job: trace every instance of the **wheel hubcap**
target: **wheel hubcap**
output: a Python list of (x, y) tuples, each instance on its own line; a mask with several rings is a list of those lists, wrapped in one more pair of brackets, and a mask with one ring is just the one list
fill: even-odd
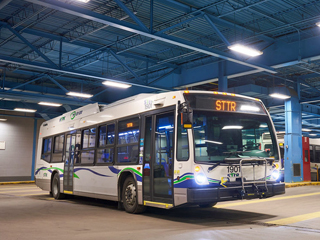
[(127, 203), (131, 205), (135, 204), (136, 198), (136, 189), (134, 185), (135, 184), (130, 184), (126, 187), (125, 194), (125, 199)]

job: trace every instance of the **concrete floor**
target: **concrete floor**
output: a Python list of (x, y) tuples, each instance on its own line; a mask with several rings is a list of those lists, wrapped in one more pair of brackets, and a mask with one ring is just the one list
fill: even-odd
[(220, 203), (213, 209), (183, 208), (168, 210), (149, 208), (144, 214), (133, 215), (117, 209), (117, 204), (113, 202), (77, 197), (58, 201), (51, 198), (47, 192), (43, 192), (33, 184), (18, 185), (0, 185), (0, 240), (49, 239), (88, 240), (99, 239), (113, 240), (118, 239), (126, 239), (130, 240), (137, 239), (181, 240), (232, 239), (297, 239), (320, 239), (320, 186), (308, 186), (286, 189), (286, 194), (267, 199), (237, 201)]

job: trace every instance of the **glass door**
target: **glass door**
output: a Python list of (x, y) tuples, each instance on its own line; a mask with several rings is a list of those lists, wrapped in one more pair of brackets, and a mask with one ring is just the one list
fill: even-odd
[(174, 111), (156, 114), (144, 117), (144, 152), (143, 175), (143, 180), (144, 200), (158, 201), (171, 203), (173, 200), (173, 180), (174, 142), (173, 144), (174, 136)]
[(64, 177), (63, 179), (64, 191), (73, 191), (73, 174), (74, 168), (75, 150), (76, 138), (76, 134), (68, 134), (66, 138), (66, 146), (64, 170)]

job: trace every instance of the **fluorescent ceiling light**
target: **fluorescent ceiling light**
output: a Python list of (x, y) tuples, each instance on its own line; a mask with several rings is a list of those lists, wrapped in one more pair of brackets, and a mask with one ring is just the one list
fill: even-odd
[(260, 109), (258, 107), (247, 105), (242, 105), (240, 108), (240, 110), (245, 111), (251, 111), (258, 112)]
[(271, 94), (268, 95), (274, 98), (285, 99), (287, 99), (291, 97), (289, 96), (284, 94), (276, 93), (273, 93)]
[(316, 24), (319, 28), (320, 26), (320, 22), (317, 22)]
[(86, 98), (90, 98), (94, 95), (89, 94), (74, 92), (69, 92), (65, 94), (68, 94), (66, 95), (79, 97)]
[(14, 111), (27, 112), (35, 112), (38, 110), (33, 109), (29, 109), (19, 108), (15, 108)]
[(91, 0), (77, 0), (77, 1), (85, 3), (89, 2)]
[(269, 126), (266, 124), (260, 124), (259, 128), (267, 128)]
[(240, 44), (235, 44), (228, 47), (231, 50), (247, 55), (253, 57), (258, 56), (263, 54), (263, 52), (257, 50)]
[(221, 142), (213, 141), (209, 140), (203, 140), (206, 142), (217, 144), (224, 144)]
[(234, 125), (228, 125), (230, 126), (225, 126), (222, 128), (223, 130), (230, 129), (242, 129), (243, 127), (244, 126)]
[(8, 120), (6, 119), (0, 118), (0, 121), (4, 121), (3, 122)]
[(114, 87), (123, 88), (128, 88), (132, 86), (133, 85), (122, 83), (111, 81), (106, 81), (102, 83), (105, 85)]
[(311, 136), (317, 136), (317, 134), (308, 134)]
[(311, 132), (313, 130), (309, 129), (302, 128), (302, 131), (307, 132)]
[(61, 104), (55, 103), (45, 102), (40, 102), (37, 104), (42, 105), (49, 106), (58, 107), (63, 105)]

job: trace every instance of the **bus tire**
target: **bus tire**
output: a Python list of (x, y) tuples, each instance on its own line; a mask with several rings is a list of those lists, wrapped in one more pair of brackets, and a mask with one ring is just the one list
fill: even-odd
[(145, 212), (145, 206), (141, 205), (138, 204), (137, 191), (137, 185), (133, 177), (130, 176), (125, 179), (122, 190), (122, 196), (123, 206), (126, 212), (131, 213), (137, 214), (138, 213), (142, 213), (144, 210)]
[(60, 192), (60, 177), (58, 173), (55, 173), (52, 179), (51, 188), (52, 195), (56, 200), (64, 198), (64, 194)]
[(200, 204), (199, 205), (200, 208), (209, 208), (213, 207), (218, 203), (216, 202), (214, 203)]

